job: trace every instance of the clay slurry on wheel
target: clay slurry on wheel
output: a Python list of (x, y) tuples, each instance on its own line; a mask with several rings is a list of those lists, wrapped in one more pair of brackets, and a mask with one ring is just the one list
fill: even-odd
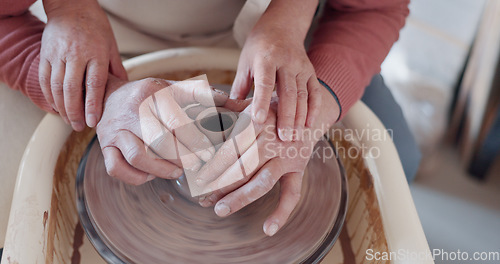
[[(274, 209), (279, 199), (279, 184), (265, 196), (227, 218), (217, 217), (212, 208), (203, 208), (179, 195), (170, 180), (157, 179), (140, 186), (129, 186), (107, 175), (105, 170), (103, 158), (97, 143), (95, 142), (85, 156), (87, 160), (84, 167), (79, 169), (77, 188), (83, 188), (83, 192), (78, 192), (78, 201), (85, 203), (84, 210), (92, 221), (82, 222), (87, 233), (99, 235), (90, 239), (93, 244), (104, 243), (116, 257), (127, 263), (160, 263), (167, 259), (174, 259), (180, 263), (300, 263), (315, 263), (330, 249), (340, 230), (345, 213), (345, 207), (346, 197), (345, 177), (341, 172), (337, 159), (333, 157), (313, 156), (305, 171), (301, 199), (286, 225), (273, 237), (267, 237), (261, 229), (264, 221)], [(320, 141), (316, 147), (332, 148), (328, 142)]]
[[(220, 145), (226, 142), (226, 139), (235, 145), (238, 134), (229, 139), (230, 134), (238, 119), (237, 114), (220, 106), (224, 105), (228, 98), (210, 87), (206, 75), (201, 75), (194, 78), (172, 83), (157, 91), (142, 102), (139, 108), (139, 117), (142, 138), (145, 144), (146, 150), (151, 150), (156, 156), (174, 163), (183, 169), (184, 175), (188, 183), (191, 196), (195, 197), (209, 193), (233, 184), (244, 177), (246, 171), (241, 171), (240, 175), (218, 184), (217, 189), (208, 189), (195, 183), (197, 177), (196, 173), (202, 165), (202, 161), (207, 162), (211, 159)], [(245, 132), (252, 138), (257, 138), (252, 122), (247, 122)], [(194, 120), (189, 114), (189, 109), (198, 111), (201, 106), (202, 110)], [(239, 156), (237, 151), (231, 151), (227, 158), (237, 160)], [(252, 170), (256, 168), (257, 164), (245, 164), (245, 170)], [(242, 127), (242, 123), (240, 118), (238, 124)], [(249, 134), (250, 130), (255, 132)]]

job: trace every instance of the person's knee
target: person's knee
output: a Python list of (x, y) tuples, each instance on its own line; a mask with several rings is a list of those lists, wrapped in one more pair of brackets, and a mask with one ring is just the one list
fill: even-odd
[(362, 100), (378, 117), (387, 129), (391, 131), (392, 138), (400, 158), (408, 182), (411, 182), (415, 177), (419, 167), (422, 156), (419, 148), (411, 132), (404, 116), (401, 108), (386, 85), (381, 75), (377, 74), (372, 79), (371, 83), (365, 90)]
[(422, 154), (419, 148), (416, 145), (410, 149), (403, 155), (400, 154), (400, 157), (406, 177), (408, 181), (408, 183), (411, 183), (415, 178), (417, 174), (422, 157)]

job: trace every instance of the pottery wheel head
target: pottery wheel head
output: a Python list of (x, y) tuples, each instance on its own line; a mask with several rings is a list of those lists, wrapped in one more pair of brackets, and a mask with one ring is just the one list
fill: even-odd
[(279, 183), (271, 192), (240, 211), (226, 218), (220, 218), (214, 213), (213, 208), (204, 208), (183, 197), (174, 186), (175, 182), (158, 178), (140, 186), (131, 186), (107, 175), (102, 154), (96, 140), (92, 140), (81, 162), (77, 178), (77, 196), (80, 218), (89, 238), (104, 259), (114, 263), (163, 263), (167, 261), (181, 263), (314, 263), (320, 260), (329, 250), (339, 234), (345, 216), (346, 200), (346, 186), (345, 177), (334, 155), (327, 156), (332, 146), (326, 141), (320, 141), (316, 147), (320, 149), (311, 159), (305, 171), (301, 200), (285, 225), (274, 237), (267, 237), (262, 230), (263, 223), (279, 202)]

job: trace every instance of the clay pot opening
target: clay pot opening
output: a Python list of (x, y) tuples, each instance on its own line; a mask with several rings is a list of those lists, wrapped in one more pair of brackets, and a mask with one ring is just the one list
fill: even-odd
[(228, 113), (222, 112), (217, 112), (201, 119), (200, 122), (201, 126), (209, 131), (214, 132), (222, 132), (228, 129), (232, 126), (234, 122), (230, 115)]

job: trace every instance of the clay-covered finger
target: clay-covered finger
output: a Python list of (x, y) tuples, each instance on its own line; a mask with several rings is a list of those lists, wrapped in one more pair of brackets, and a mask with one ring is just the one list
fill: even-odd
[(303, 175), (302, 173), (294, 172), (283, 175), (280, 180), (280, 197), (279, 202), (276, 208), (270, 216), (266, 220), (263, 225), (263, 229), (265, 234), (269, 236), (273, 236), (277, 231), (285, 225), (288, 219), (300, 200), (301, 194), (301, 190)]
[(139, 109), (141, 134), (140, 137), (146, 145), (150, 149), (158, 156), (171, 162), (178, 166), (188, 170), (196, 171), (202, 166), (202, 161), (193, 153), (189, 150), (180, 142), (174, 136), (158, 119), (154, 113), (156, 110), (153, 103), (148, 101), (152, 101), (151, 96), (141, 104)]
[[(257, 141), (253, 142), (251, 146), (247, 150), (242, 153), (241, 157), (227, 168), (223, 166), (213, 166), (211, 172), (215, 170), (220, 170), (212, 174), (206, 173), (205, 179), (211, 179), (198, 184), (203, 186), (203, 190), (199, 191), (203, 194), (199, 200), (200, 204), (204, 207), (212, 206), (221, 198), (248, 182), (263, 165), (271, 159), (280, 156), (279, 149), (275, 148), (275, 143), (273, 143), (272, 138), (276, 138), (275, 134), (265, 133), (267, 131), (263, 131), (263, 133), (259, 134)], [(272, 130), (272, 133), (275, 133), (275, 126), (271, 126), (266, 129)], [(200, 171), (201, 171), (206, 167), (204, 166)], [(223, 167), (226, 170), (219, 169)]]
[(111, 146), (109, 146), (102, 149), (102, 151), (104, 158), (106, 170), (108, 174), (113, 177), (123, 181), (128, 184), (133, 185), (140, 185), (150, 180), (154, 179), (154, 176), (151, 176), (144, 172), (137, 169), (133, 167), (129, 164), (127, 162), (118, 148)]
[(168, 87), (175, 101), (182, 107), (192, 104), (196, 104), (198, 103), (206, 107), (223, 106), (229, 98), (229, 95), (225, 93), (210, 86), (206, 77), (206, 75), (202, 75), (190, 79), (174, 83)]
[(297, 102), (295, 118), (295, 123), (294, 128), (296, 129), (297, 133), (294, 139), (297, 140), (303, 140), (302, 132), (305, 126), (308, 110), (308, 98), (309, 96), (307, 88), (307, 82), (308, 80), (298, 75), (297, 80)]
[(201, 206), (206, 207), (212, 206), (221, 198), (245, 184), (252, 178), (260, 166), (265, 163), (265, 159), (259, 155), (257, 147), (256, 149), (257, 144), (253, 144), (243, 155), (239, 160), (234, 163), (218, 177), (203, 187), (199, 193), (199, 202)]
[(274, 65), (269, 62), (265, 60), (259, 60), (256, 64), (254, 68), (254, 82), (255, 90), (253, 100), (253, 109), (252, 114), (253, 120), (259, 123), (264, 123), (267, 117), (272, 95), (274, 88), (276, 80), (276, 69)]
[(82, 131), (85, 127), (84, 113), (83, 100), (84, 102), (83, 93), (83, 80), (85, 73), (86, 64), (81, 61), (68, 61), (66, 65), (63, 88), (64, 92), (64, 101), (66, 113), (69, 120), (74, 130), (78, 131)]
[(212, 159), (207, 162), (198, 172), (196, 181), (199, 186), (203, 186), (217, 178), (229, 168), (238, 161), (239, 157), (243, 155), (256, 141), (257, 137), (260, 132), (260, 127), (254, 125), (249, 114), (248, 115), (248, 108), (246, 111), (241, 113), (229, 137), (220, 147)]
[(118, 132), (116, 145), (120, 150), (126, 161), (133, 167), (139, 170), (158, 177), (168, 179), (175, 179), (181, 176), (183, 172), (179, 167), (164, 159), (159, 157), (153, 153), (147, 153), (147, 148), (142, 140), (130, 132), (122, 130), (123, 131)]
[(230, 215), (238, 211), (244, 207), (255, 201), (270, 191), (283, 174), (283, 168), (279, 159), (273, 159), (262, 167), (250, 181), (234, 191), (228, 194), (217, 202), (214, 209), (215, 212), (218, 216), (223, 217)]
[(63, 88), (65, 71), (66, 65), (61, 61), (54, 63), (50, 65), (52, 70), (51, 75), (50, 85), (52, 96), (54, 100), (54, 103), (62, 119), (68, 124), (70, 123), (67, 117), (65, 106), (64, 97), (64, 92)]
[(306, 123), (308, 127), (312, 127), (315, 123), (316, 119), (320, 112), (322, 101), (321, 94), (320, 92), (323, 88), (319, 82), (316, 78), (317, 77), (311, 77), (308, 82), (308, 110), (307, 119)]
[(222, 106), (225, 108), (234, 112), (241, 112), (245, 109), (251, 104), (253, 99), (251, 98), (249, 98), (244, 100), (234, 99), (228, 99), (224, 105)]
[(245, 99), (249, 92), (251, 87), (251, 75), (249, 70), (246, 66), (246, 63), (242, 64), (243, 62), (240, 60), (235, 78), (232, 85), (230, 94), (230, 98), (235, 99), (241, 99), (239, 100)]
[(192, 119), (191, 120), (177, 103), (168, 89), (163, 89), (152, 95), (152, 100), (146, 100), (145, 102), (154, 104), (150, 107), (156, 110), (153, 113), (161, 122), (180, 142), (204, 161), (210, 160), (213, 156), (215, 152), (215, 149), (208, 137), (199, 130)]
[[(260, 149), (259, 144), (255, 141), (246, 152), (241, 154), (241, 157), (235, 161), (224, 171), (220, 175), (215, 173), (210, 175), (209, 178), (205, 178), (208, 184), (204, 187), (203, 194), (216, 192), (216, 196), (220, 197), (236, 189), (248, 181), (253, 176), (260, 166), (261, 166), (268, 160), (263, 156), (264, 151)], [(199, 180), (197, 183), (200, 184)]]
[(278, 82), (277, 93), (279, 98), (278, 109), (278, 120), (277, 118), (278, 134), (282, 141), (292, 141), (293, 137), (293, 131), (296, 116), (297, 102), (297, 89), (296, 76), (288, 73), (284, 71), (278, 71)]
[(86, 73), (86, 77), (85, 84), (86, 88), (85, 103), (85, 118), (86, 122), (89, 127), (95, 127), (100, 120), (102, 114), (103, 102), (108, 75), (108, 70), (109, 64), (107, 60), (92, 60), (88, 62)]

